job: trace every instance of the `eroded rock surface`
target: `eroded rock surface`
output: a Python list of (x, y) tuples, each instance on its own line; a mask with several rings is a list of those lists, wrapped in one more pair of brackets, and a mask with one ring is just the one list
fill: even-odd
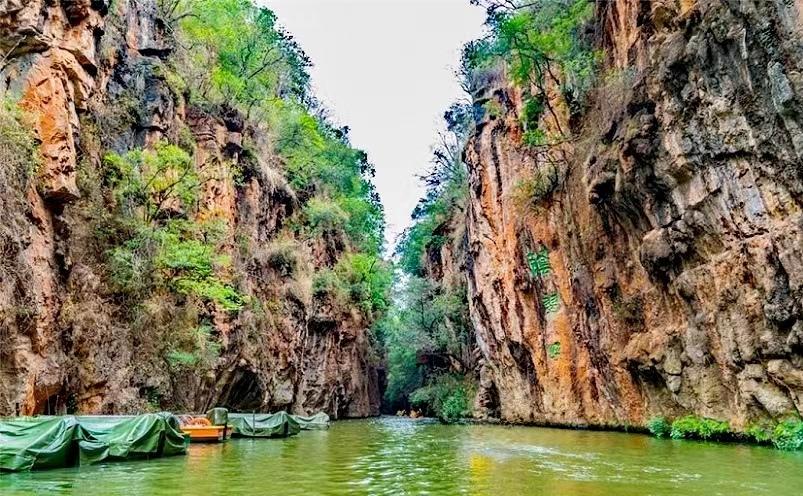
[[(685, 2), (600, 1), (596, 18), (610, 76), (592, 98), (592, 107), (573, 126), (575, 136), (556, 191), (536, 209), (524, 213), (511, 199), (517, 181), (549, 166), (520, 143), (521, 94), (499, 78), (487, 86), (477, 100), (495, 99), (505, 111), (501, 117), (484, 116), (464, 155), (470, 170), (470, 203), (467, 219), (469, 246), (469, 295), (472, 317), (484, 359), (481, 394), (498, 394), (502, 418), (510, 421), (588, 425), (644, 424), (650, 416), (692, 413), (731, 421), (737, 429), (759, 418), (780, 418), (800, 411), (803, 314), (803, 134), (803, 43), (800, 4), (795, 2), (713, 1)], [(546, 254), (550, 270), (536, 275), (527, 264), (528, 255)]]
[[(42, 165), (29, 182), (11, 180), (14, 171), (3, 171), (3, 225), (0, 231), (0, 414), (132, 412), (155, 406), (200, 411), (218, 404), (236, 409), (324, 411), (335, 417), (378, 415), (380, 394), (378, 360), (371, 360), (374, 346), (362, 317), (313, 298), (309, 280), (296, 280), (270, 262), (264, 248), (275, 240), (289, 215), (300, 205), (295, 193), (286, 183), (277, 157), (267, 144), (246, 154), (243, 150), (244, 133), (254, 132), (237, 112), (227, 108), (213, 112), (189, 106), (165, 78), (165, 64), (173, 49), (153, 1), (57, 0), (0, 0), (0, 93), (15, 97), (34, 118), (33, 127), (41, 147)], [(226, 228), (223, 250), (233, 261), (231, 269), (249, 294), (265, 304), (259, 311), (250, 307), (235, 316), (212, 307), (214, 337), (222, 349), (213, 367), (204, 373), (173, 371), (158, 348), (162, 330), (176, 317), (169, 306), (147, 312), (149, 322), (131, 322), (126, 306), (108, 290), (94, 224), (107, 201), (99, 191), (101, 157), (108, 150), (120, 153), (154, 144), (163, 139), (178, 141), (188, 132), (196, 143), (194, 161), (203, 181), (198, 220), (219, 220)], [(302, 274), (333, 263), (321, 254), (336, 254), (343, 248), (320, 241), (295, 242)], [(235, 182), (231, 170), (249, 170)], [(17, 183), (31, 185), (24, 191), (16, 191)]]

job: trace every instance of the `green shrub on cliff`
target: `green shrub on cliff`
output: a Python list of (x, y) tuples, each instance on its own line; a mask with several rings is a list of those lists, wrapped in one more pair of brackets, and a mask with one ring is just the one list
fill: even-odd
[(527, 89), (531, 86), (539, 88), (541, 96), (547, 94), (546, 86), (550, 80), (561, 85), (563, 92), (570, 104), (581, 99), (593, 83), (599, 54), (593, 50), (589, 39), (583, 32), (585, 25), (592, 19), (595, 4), (587, 0), (549, 0), (515, 1), (494, 3), (489, 9), (486, 24), (490, 30), (487, 36), (466, 45), (463, 52), (462, 71), (465, 77), (496, 64), (501, 60), (507, 64), (509, 74), (515, 84)]
[(216, 304), (226, 311), (237, 311), (244, 305), (245, 298), (231, 286), (222, 280), (220, 275), (230, 264), (228, 257), (218, 254), (218, 246), (222, 233), (221, 225), (212, 221), (201, 223), (193, 220), (197, 207), (201, 181), (191, 157), (182, 149), (166, 143), (157, 143), (153, 150), (135, 150), (122, 155), (111, 153), (105, 157), (105, 182), (110, 188), (117, 202), (117, 235), (111, 239), (113, 245), (108, 250), (108, 266), (113, 289), (130, 294), (144, 294), (154, 287), (164, 287), (178, 294), (191, 295)]
[(214, 302), (224, 310), (231, 311), (236, 311), (242, 308), (245, 302), (245, 297), (215, 274), (217, 271), (230, 265), (228, 257), (217, 254), (215, 247), (195, 239), (183, 240), (168, 233), (165, 242), (155, 260), (155, 268), (162, 271), (169, 286), (180, 294), (193, 295), (207, 301)]
[(345, 298), (347, 289), (335, 272), (331, 269), (322, 269), (314, 274), (312, 281), (312, 287), (313, 297), (320, 298), (330, 297), (336, 299)]
[(648, 421), (647, 426), (650, 433), (656, 437), (661, 438), (669, 437), (671, 432), (671, 425), (668, 420), (664, 417), (654, 417)]
[(156, 144), (153, 150), (134, 150), (122, 155), (110, 153), (104, 157), (105, 167), (105, 180), (112, 189), (119, 207), (126, 216), (139, 216), (146, 224), (164, 217), (182, 216), (196, 207), (201, 182), (195, 166), (187, 152), (176, 146), (163, 142)]
[(557, 167), (553, 164), (548, 163), (521, 178), (514, 186), (511, 198), (515, 207), (521, 212), (540, 212), (544, 203), (548, 201), (551, 196), (557, 188), (559, 183), (559, 172)]
[(689, 415), (678, 419), (672, 422), (670, 433), (671, 439), (688, 439), (711, 440), (722, 440), (727, 438), (732, 434), (728, 422), (708, 418), (698, 417), (693, 415)]
[(774, 446), (779, 449), (788, 451), (795, 450), (799, 450), (803, 449), (803, 422), (799, 419), (790, 419), (781, 422), (773, 429), (771, 439)]
[(279, 238), (271, 243), (268, 247), (265, 260), (269, 266), (275, 270), (284, 277), (289, 277), (294, 275), (298, 269), (301, 261), (298, 250), (301, 248), (295, 241), (290, 238)]
[(176, 370), (190, 370), (212, 366), (219, 356), (220, 352), (220, 344), (212, 337), (213, 327), (207, 323), (180, 333), (176, 333), (172, 347), (165, 357), (170, 367)]
[(387, 310), (389, 294), (392, 283), (392, 274), (386, 262), (377, 256), (364, 253), (345, 253), (333, 269), (323, 269), (315, 273), (312, 284), (313, 294), (316, 298), (328, 297), (345, 305), (355, 307), (362, 311), (364, 315), (372, 319), (378, 318)]
[(367, 315), (379, 315), (387, 309), (388, 301), (388, 296), (392, 282), (392, 275), (384, 260), (376, 256), (363, 253), (351, 253), (343, 255), (335, 267), (335, 273), (346, 289), (350, 299), (354, 303)]
[(243, 306), (245, 299), (234, 287), (223, 281), (218, 274), (230, 265), (228, 257), (219, 254), (217, 246), (209, 232), (215, 229), (205, 225), (194, 225), (184, 222), (172, 221), (160, 226), (140, 226), (132, 236), (107, 250), (107, 264), (113, 289), (131, 296), (144, 296), (153, 288), (163, 287), (180, 294), (196, 296), (205, 301), (216, 303), (224, 310), (237, 311)]
[(326, 198), (312, 197), (306, 204), (303, 210), (306, 217), (306, 223), (312, 232), (319, 234), (326, 231), (330, 231), (343, 230), (349, 219), (348, 214), (335, 202)]
[(7, 100), (0, 100), (0, 166), (3, 170), (3, 176), (16, 178), (20, 180), (11, 182), (18, 183), (20, 190), (24, 190), (28, 182), (32, 178), (40, 163), (39, 150), (32, 129), (32, 124), (29, 117), (15, 104)]

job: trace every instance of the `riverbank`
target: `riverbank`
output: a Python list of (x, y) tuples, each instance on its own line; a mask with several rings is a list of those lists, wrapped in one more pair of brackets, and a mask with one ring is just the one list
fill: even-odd
[(671, 420), (664, 417), (652, 417), (645, 426), (618, 424), (575, 424), (540, 422), (518, 423), (492, 418), (485, 419), (463, 418), (451, 423), (461, 425), (494, 425), (550, 428), (572, 430), (645, 434), (660, 439), (689, 440), (768, 446), (785, 451), (794, 451), (803, 450), (803, 419), (789, 419), (749, 424), (745, 430), (734, 430), (728, 422), (702, 417), (688, 415)]

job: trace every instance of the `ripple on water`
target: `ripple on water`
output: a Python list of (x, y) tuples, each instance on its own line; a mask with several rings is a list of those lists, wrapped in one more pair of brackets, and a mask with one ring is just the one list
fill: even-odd
[(336, 422), (328, 432), (307, 432), (286, 440), (235, 440), (222, 445), (193, 445), (188, 456), (139, 462), (121, 463), (26, 474), (0, 475), (0, 494), (7, 496), (39, 494), (84, 494), (136, 496), (275, 494), (288, 495), (378, 495), (421, 494), (444, 495), (464, 494), (479, 495), (515, 494), (591, 496), (668, 495), (795, 495), (803, 484), (803, 455), (784, 453), (762, 448), (674, 441), (657, 441), (640, 435), (497, 426), (444, 426), (434, 422), (384, 417), (370, 420)]

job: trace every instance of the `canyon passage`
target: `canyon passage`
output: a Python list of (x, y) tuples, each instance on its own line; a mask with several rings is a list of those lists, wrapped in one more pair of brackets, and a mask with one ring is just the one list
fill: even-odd
[[(80, 467), (75, 452), (62, 460), (67, 469), (0, 476), (3, 492), (79, 494), (89, 486), (138, 494), (242, 493), (258, 484), (254, 475), (279, 470), (287, 476), (272, 492), (490, 494), (502, 488), (512, 494), (796, 494), (803, 461), (803, 9), (800, 0), (448, 0), (448, 9), (416, 3), (346, 2), (327, 15), (340, 20), (317, 32), (340, 44), (344, 23), (357, 20), (381, 47), (356, 71), (344, 70), (355, 54), (343, 53), (337, 82), (371, 82), (364, 98), (390, 98), (380, 79), (395, 65), (413, 64), (393, 74), (409, 92), (436, 85), (434, 69), (399, 52), (419, 38), (434, 46), (447, 38), (450, 16), (467, 9), (479, 15), (475, 39), (454, 42), (454, 95), (444, 103), (423, 164), (408, 166), (421, 183), (420, 198), (403, 227), (388, 224), (400, 205), (386, 201), (390, 155), (378, 150), (316, 94), (315, 59), (282, 21), (282, 2), (239, 0), (0, 0), (0, 457), (37, 457), (36, 450), (3, 450), (4, 423), (48, 416), (158, 415), (172, 426), (217, 407), (246, 414), (326, 414), (334, 421), (330, 430), (267, 440), (230, 440), (218, 445), (190, 445), (178, 457)], [(369, 104), (372, 127), (402, 123), (389, 151), (405, 154), (421, 124), (411, 109)], [(423, 32), (376, 30), (408, 15)], [(312, 19), (316, 2), (297, 3)]]

